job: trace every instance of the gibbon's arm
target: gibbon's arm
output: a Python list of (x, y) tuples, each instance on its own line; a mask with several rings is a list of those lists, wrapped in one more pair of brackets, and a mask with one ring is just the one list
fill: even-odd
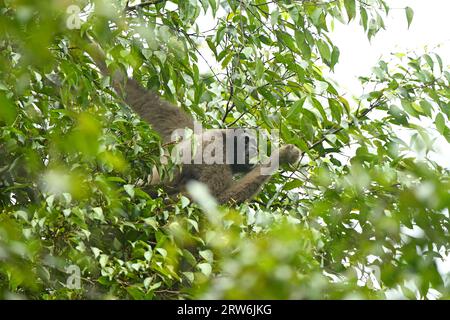
[(258, 194), (262, 187), (271, 177), (271, 175), (261, 175), (261, 169), (262, 169), (261, 165), (258, 165), (243, 177), (237, 181), (232, 184), (232, 186), (225, 190), (222, 194), (217, 197), (217, 199), (220, 204), (233, 203), (239, 204), (251, 199), (257, 194)]
[[(268, 172), (263, 175), (262, 172), (262, 165), (258, 165), (239, 180), (235, 182), (227, 189), (223, 193), (216, 198), (220, 204), (231, 203), (235, 203), (239, 204), (252, 198), (261, 191), (262, 186), (268, 181), (278, 168), (273, 168)], [(297, 162), (300, 156), (300, 150), (293, 145), (286, 145), (271, 155), (271, 158), (278, 157), (279, 163), (282, 164), (293, 164)]]
[[(113, 74), (108, 68), (106, 64), (106, 57), (99, 45), (88, 40), (84, 40), (82, 47), (91, 57), (100, 70), (105, 75), (111, 75), (113, 86), (115, 90), (124, 100), (139, 116), (150, 124), (154, 130), (160, 134), (163, 141), (167, 143), (171, 141), (171, 135), (174, 130), (187, 128), (194, 129), (194, 121), (192, 117), (186, 113), (180, 108), (173, 105), (161, 99), (157, 93), (149, 91), (141, 86), (137, 81), (129, 78), (120, 71), (116, 70)], [(87, 41), (91, 42), (88, 44), (84, 43)]]

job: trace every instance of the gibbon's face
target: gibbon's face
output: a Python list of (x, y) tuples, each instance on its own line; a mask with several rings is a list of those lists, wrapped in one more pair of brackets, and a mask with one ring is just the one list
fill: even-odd
[[(247, 136), (242, 137), (234, 137), (234, 158), (231, 166), (233, 173), (245, 173), (251, 171), (255, 167), (256, 163), (251, 161), (253, 157), (257, 154), (257, 144), (255, 140), (251, 139)], [(238, 143), (239, 139), (243, 139), (245, 142), (245, 149), (244, 161), (242, 164), (242, 156), (238, 152), (242, 152), (242, 148), (238, 148)]]

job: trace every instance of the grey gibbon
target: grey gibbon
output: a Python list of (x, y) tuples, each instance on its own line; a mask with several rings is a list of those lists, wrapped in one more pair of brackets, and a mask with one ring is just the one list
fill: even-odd
[[(206, 185), (211, 193), (220, 204), (229, 203), (241, 203), (254, 197), (262, 188), (263, 184), (267, 182), (278, 168), (272, 168), (270, 172), (264, 171), (261, 164), (251, 165), (248, 155), (249, 144), (247, 142), (246, 147), (245, 163), (238, 164), (235, 160), (231, 163), (223, 160), (220, 165), (216, 163), (210, 164), (184, 164), (171, 181), (160, 181), (155, 169), (152, 175), (151, 184), (158, 184), (170, 195), (186, 192), (186, 184), (191, 180), (195, 180)], [(113, 72), (106, 66), (106, 56), (100, 47), (89, 39), (87, 45), (85, 40), (80, 47), (91, 57), (104, 76), (110, 75), (113, 87), (117, 93), (125, 102), (135, 112), (144, 120), (148, 122), (151, 126), (161, 137), (164, 143), (171, 143), (173, 131), (182, 128), (188, 128), (194, 130), (194, 119), (180, 108), (165, 101), (155, 92), (147, 90), (134, 79), (128, 77), (118, 69)], [(285, 164), (295, 164), (301, 155), (299, 149), (293, 145), (288, 144), (272, 152), (271, 159), (276, 159), (276, 163)], [(201, 137), (200, 141), (205, 148), (211, 142), (211, 135), (222, 135), (222, 141), (226, 141), (226, 130), (218, 129), (208, 133), (209, 137)], [(234, 180), (235, 174), (246, 173), (241, 178)], [(234, 143), (235, 159), (236, 161), (236, 143)], [(224, 145), (224, 156), (226, 147)]]

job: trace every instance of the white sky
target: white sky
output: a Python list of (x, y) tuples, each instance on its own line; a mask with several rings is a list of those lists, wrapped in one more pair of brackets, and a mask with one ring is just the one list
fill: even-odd
[[(385, 21), (386, 29), (381, 31), (369, 42), (361, 27), (354, 22), (347, 25), (337, 23), (331, 35), (332, 39), (340, 49), (341, 54), (339, 63), (336, 67), (334, 77), (342, 87), (357, 94), (361, 92), (361, 87), (356, 77), (369, 74), (371, 67), (375, 66), (381, 57), (388, 58), (391, 52), (404, 52), (414, 50), (422, 50), (427, 47), (438, 53), (448, 65), (450, 61), (450, 0), (389, 0), (388, 4), (392, 8), (388, 17)], [(414, 18), (410, 30), (408, 28), (404, 9), (407, 5), (414, 10)], [(434, 49), (437, 45), (442, 47)]]
[[(332, 39), (339, 48), (341, 53), (340, 60), (332, 77), (345, 91), (358, 95), (363, 92), (357, 76), (369, 75), (372, 67), (382, 58), (389, 59), (389, 53), (413, 51), (422, 52), (427, 48), (439, 54), (447, 67), (450, 63), (450, 0), (388, 0), (389, 5), (392, 9), (388, 17), (385, 21), (386, 29), (380, 32), (369, 42), (361, 27), (356, 23), (345, 25), (338, 23), (331, 35)], [(435, 153), (431, 154), (433, 160), (446, 167), (450, 168), (450, 146), (442, 135), (436, 134)], [(414, 11), (414, 18), (411, 26), (408, 30), (404, 7), (410, 6)], [(428, 127), (435, 126), (429, 121), (420, 123)], [(408, 134), (399, 134), (405, 141), (409, 140)]]

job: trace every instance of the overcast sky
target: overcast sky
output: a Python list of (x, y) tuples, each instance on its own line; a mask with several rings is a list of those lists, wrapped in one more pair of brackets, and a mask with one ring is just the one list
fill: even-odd
[[(361, 87), (357, 79), (358, 76), (369, 74), (372, 67), (383, 57), (387, 58), (391, 52), (403, 52), (413, 50), (422, 50), (426, 46), (431, 49), (438, 45), (442, 46), (434, 50), (440, 54), (446, 64), (450, 64), (450, 0), (388, 0), (391, 11), (385, 22), (386, 29), (377, 34), (370, 43), (364, 33), (362, 28), (356, 23), (345, 25), (337, 23), (331, 37), (340, 49), (341, 54), (339, 63), (336, 67), (334, 77), (342, 87), (348, 89), (356, 94), (360, 93)], [(414, 20), (409, 30), (408, 28), (404, 9), (407, 5), (414, 10)]]
[[(337, 23), (331, 37), (341, 52), (340, 60), (332, 77), (343, 88), (348, 92), (358, 95), (363, 91), (357, 77), (370, 74), (371, 69), (382, 57), (388, 60), (390, 53), (412, 51), (422, 52), (427, 48), (439, 54), (446, 65), (450, 65), (450, 0), (388, 0), (389, 5), (392, 9), (385, 22), (386, 30), (379, 33), (369, 42), (362, 29), (356, 22), (348, 25)], [(432, 154), (432, 159), (442, 165), (450, 168), (450, 147), (446, 140), (436, 133), (436, 152)], [(414, 18), (411, 26), (408, 30), (404, 7), (410, 6), (414, 11)], [(420, 125), (434, 127), (431, 122), (423, 121)], [(401, 134), (402, 138), (408, 142), (409, 138), (407, 134)]]

